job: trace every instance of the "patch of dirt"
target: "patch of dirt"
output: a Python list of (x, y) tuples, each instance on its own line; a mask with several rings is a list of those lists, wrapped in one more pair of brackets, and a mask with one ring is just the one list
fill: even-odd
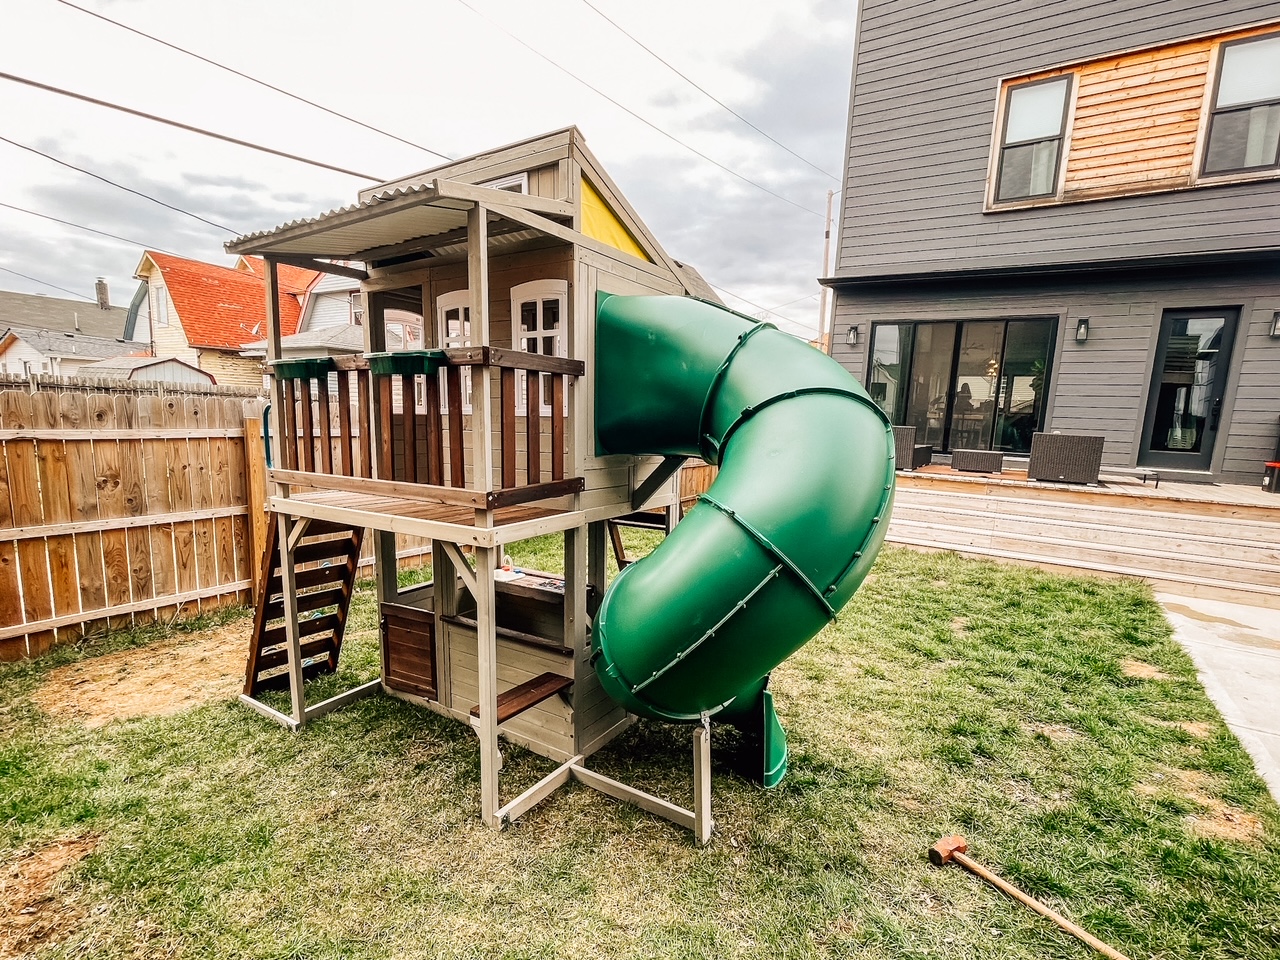
[(1145, 718), (1151, 723), (1162, 727), (1179, 729), (1198, 739), (1209, 739), (1214, 733), (1217, 727), (1213, 723), (1202, 721), (1169, 721), (1152, 718)]
[(1053, 742), (1064, 742), (1076, 739), (1080, 736), (1079, 732), (1068, 726), (1059, 724), (1032, 724), (1030, 728), (1034, 734), (1040, 735)]
[(958, 636), (964, 636), (967, 632), (969, 624), (969, 617), (959, 616), (952, 619), (949, 626), (951, 631)]
[(1213, 788), (1212, 778), (1202, 772), (1163, 767), (1153, 774), (1151, 780), (1136, 785), (1135, 791), (1146, 796), (1154, 796), (1163, 791), (1168, 790), (1179, 794), (1202, 809), (1186, 816), (1185, 820), (1191, 832), (1203, 837), (1239, 842), (1255, 842), (1261, 839), (1264, 825), (1257, 816), (1227, 804), (1209, 793)]
[(1156, 680), (1170, 680), (1169, 676), (1150, 664), (1129, 658), (1121, 662), (1121, 668), (1126, 677)]
[(169, 715), (211, 701), (234, 698), (242, 687), (251, 621), (242, 621), (134, 650), (113, 653), (56, 669), (32, 697), (37, 706), (51, 715), (74, 719), (91, 728), (101, 727), (114, 720), (134, 717)]
[(95, 850), (100, 841), (98, 837), (86, 836), (54, 842), (36, 850), (23, 852), (9, 862), (0, 866), (0, 960), (16, 960), (40, 945), (61, 940), (75, 928), (83, 916), (83, 909), (69, 900), (58, 900), (52, 892), (59, 873), (78, 863)]

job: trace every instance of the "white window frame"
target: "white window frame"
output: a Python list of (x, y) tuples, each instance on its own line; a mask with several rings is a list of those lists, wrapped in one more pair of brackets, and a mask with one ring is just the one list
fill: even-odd
[[(473, 346), (470, 313), (471, 299), (469, 288), (442, 294), (436, 298), (437, 342), (444, 348)], [(471, 391), (472, 382), (471, 373), (471, 366), (463, 367), (461, 379), (463, 401), (462, 408), (463, 415), (472, 414)], [(449, 336), (447, 314), (454, 309), (459, 311), (460, 330), (458, 335)], [(439, 375), (441, 379), (441, 410), (447, 412), (447, 383), (443, 369)]]
[(492, 189), (503, 190), (515, 193), (528, 195), (529, 191), (527, 170), (519, 173), (482, 182), (476, 185)]
[[(539, 353), (538, 349), (530, 352), (526, 347), (526, 340), (533, 339), (539, 347), (546, 336), (555, 337), (553, 356), (568, 358), (568, 282), (563, 280), (548, 279), (528, 282), (511, 288), (511, 331), (513, 351)], [(554, 330), (549, 331), (544, 328), (543, 303), (549, 300), (559, 300), (559, 324)], [(526, 371), (517, 371), (517, 415), (527, 415)], [(535, 329), (529, 331), (521, 330), (521, 305), (531, 301), (536, 303)], [(551, 415), (550, 390), (540, 391), (540, 415)], [(564, 412), (567, 416), (568, 394), (566, 390)]]
[[(996, 121), (993, 125), (986, 190), (985, 212), (1062, 203), (1079, 83), (1078, 69), (1074, 68), (1032, 80), (1022, 79), (1005, 79), (1000, 82), (998, 95)], [(1013, 91), (1020, 88), (1059, 81), (1065, 78), (1068, 84), (1064, 100), (1064, 111), (1057, 156), (1057, 166), (1054, 177), (1054, 188), (1051, 193), (1001, 200), (997, 199), (1003, 154), (1007, 146), (1005, 139), (1009, 108)]]
[(166, 285), (162, 282), (153, 285), (155, 293), (155, 324), (158, 326), (168, 327), (170, 325), (168, 305), (168, 297)]

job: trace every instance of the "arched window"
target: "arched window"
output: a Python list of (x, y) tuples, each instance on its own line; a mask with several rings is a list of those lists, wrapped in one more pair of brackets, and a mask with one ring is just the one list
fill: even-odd
[[(564, 357), (568, 356), (567, 309), (568, 283), (563, 280), (540, 280), (517, 285), (511, 289), (512, 336), (514, 349), (538, 355)], [(540, 386), (541, 414), (550, 415), (551, 375), (543, 374)], [(526, 413), (524, 402), (526, 395), (524, 372), (517, 372), (518, 415)]]
[[(436, 300), (436, 310), (438, 329), (438, 342), (443, 348), (472, 346), (471, 314), (470, 310), (471, 298), (469, 290), (464, 289), (439, 295)], [(472, 413), (471, 396), (471, 369), (468, 365), (462, 371), (463, 414)], [(442, 408), (447, 409), (447, 393), (442, 379), (441, 390)]]

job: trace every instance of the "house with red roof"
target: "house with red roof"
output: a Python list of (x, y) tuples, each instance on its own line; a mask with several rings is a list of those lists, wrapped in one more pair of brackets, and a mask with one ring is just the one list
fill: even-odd
[[(227, 267), (146, 250), (134, 275), (146, 284), (146, 300), (150, 321), (153, 356), (179, 359), (213, 375), (218, 384), (260, 388), (263, 383), (263, 366), (260, 360), (240, 356), (244, 346), (266, 336), (265, 271), (260, 258), (239, 257), (234, 266)], [(281, 323), (284, 333), (296, 332), (308, 291), (322, 274), (310, 270), (284, 265), (279, 270)]]

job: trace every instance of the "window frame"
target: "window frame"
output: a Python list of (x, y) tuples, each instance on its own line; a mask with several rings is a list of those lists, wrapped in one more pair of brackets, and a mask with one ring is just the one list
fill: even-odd
[[(1073, 69), (1032, 80), (1020, 81), (1002, 80), (1000, 84), (996, 121), (993, 131), (988, 182), (987, 208), (992, 210), (1059, 202), (1062, 194), (1068, 149), (1069, 136), (1074, 116), (1077, 72)], [(1011, 99), (1013, 91), (1066, 80), (1060, 125), (1057, 136), (1010, 144), (1006, 140)], [(1052, 188), (1049, 192), (999, 200), (1000, 186), (1003, 177), (1003, 160), (1005, 152), (1011, 146), (1029, 146), (1051, 140), (1057, 140)]]
[(1221, 110), (1217, 105), (1227, 50), (1232, 47), (1268, 40), (1280, 39), (1280, 29), (1268, 32), (1224, 41), (1217, 44), (1212, 66), (1213, 71), (1211, 89), (1207, 88), (1204, 106), (1205, 113), (1199, 147), (1195, 160), (1197, 168), (1194, 182), (1223, 182), (1246, 179), (1269, 179), (1280, 175), (1280, 143), (1277, 148), (1275, 159), (1269, 164), (1210, 171), (1206, 169), (1212, 137), (1214, 120), (1220, 115), (1251, 109), (1258, 106), (1273, 105), (1280, 106), (1280, 97), (1273, 99), (1234, 105)]
[[(552, 355), (564, 358), (569, 356), (568, 282), (560, 279), (543, 279), (523, 283), (512, 287), (510, 291), (511, 317), (511, 338), (513, 351), (525, 353), (524, 340), (531, 338), (541, 341), (543, 337), (550, 335), (556, 338), (556, 352)], [(542, 304), (548, 300), (558, 300), (560, 316), (559, 325), (554, 331), (546, 331), (543, 327)], [(533, 331), (521, 331), (520, 305), (531, 300), (538, 304), (537, 328)], [(527, 391), (525, 385), (526, 372), (517, 370), (517, 416), (527, 416)], [(549, 397), (549, 391), (540, 391), (539, 415), (550, 416), (552, 412)], [(568, 411), (568, 393), (566, 390), (564, 404), (566, 416)]]
[(166, 284), (162, 281), (152, 286), (155, 293), (155, 310), (153, 319), (155, 326), (170, 327), (168, 295)]
[[(438, 294), (435, 304), (437, 328), (437, 343), (443, 348), (472, 346), (472, 331), (470, 314), (471, 294), (468, 288)], [(462, 403), (462, 415), (470, 415), (473, 411), (471, 399), (472, 367), (464, 366), (461, 373)], [(455, 309), (459, 311), (460, 333), (456, 336), (449, 336), (446, 315), (450, 311)], [(445, 382), (445, 370), (438, 372), (441, 382), (440, 391), (442, 412), (448, 412), (447, 388)]]

